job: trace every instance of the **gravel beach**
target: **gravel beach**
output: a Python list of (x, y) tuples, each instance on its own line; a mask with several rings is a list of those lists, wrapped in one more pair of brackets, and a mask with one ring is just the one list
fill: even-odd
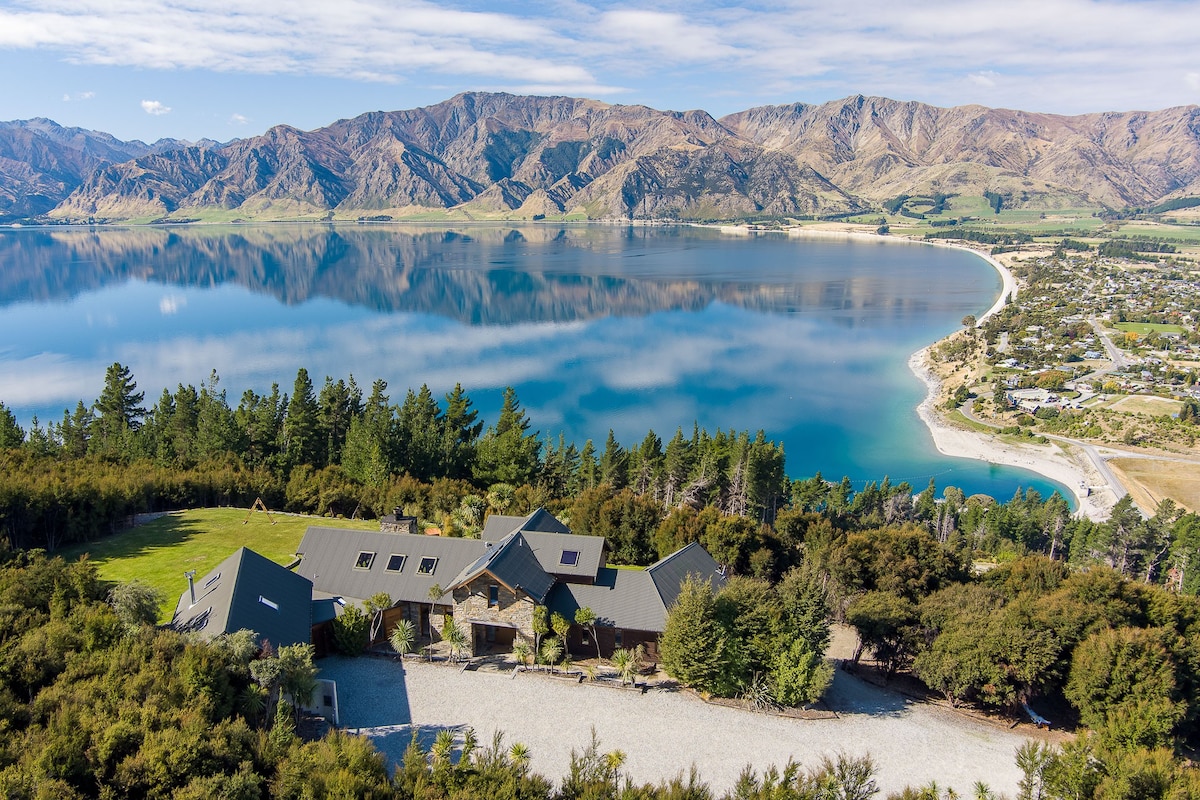
[(415, 729), (427, 745), (440, 729), (473, 726), (481, 745), (489, 745), (495, 730), (503, 731), (506, 743), (521, 742), (532, 750), (531, 767), (556, 782), (566, 774), (572, 749), (583, 750), (595, 729), (602, 752), (619, 749), (627, 755), (623, 773), (637, 782), (659, 782), (697, 766), (701, 777), (718, 795), (730, 789), (746, 764), (758, 770), (793, 759), (806, 767), (816, 767), (824, 756), (869, 754), (876, 764), (880, 794), (934, 781), (967, 796), (977, 780), (997, 791), (1014, 795), (1020, 776), (1013, 756), (1024, 736), (932, 705), (911, 702), (839, 670), (825, 700), (839, 717), (816, 720), (789, 719), (707, 704), (690, 693), (657, 690), (642, 694), (597, 685), (571, 684), (533, 673), (462, 672), (452, 667), (409, 660), (404, 663), (374, 658), (322, 660), (321, 677), (337, 680), (342, 727), (369, 735), (394, 764), (401, 758)]

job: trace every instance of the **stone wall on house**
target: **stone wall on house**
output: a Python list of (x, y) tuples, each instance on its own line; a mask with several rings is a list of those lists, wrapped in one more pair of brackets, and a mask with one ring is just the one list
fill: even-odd
[[(453, 592), (455, 622), (468, 637), (471, 657), (475, 655), (475, 638), (472, 628), (473, 622), (492, 622), (502, 626), (515, 628), (515, 640), (527, 642), (532, 648), (533, 640), (532, 617), (535, 604), (529, 596), (523, 593), (515, 593), (486, 574), (466, 585), (456, 588)], [(489, 591), (491, 586), (498, 587), (498, 602), (496, 606), (489, 606)]]
[(413, 534), (417, 534), (417, 518), (414, 516), (404, 516), (397, 513), (383, 516), (380, 520), (380, 531), (386, 533)]

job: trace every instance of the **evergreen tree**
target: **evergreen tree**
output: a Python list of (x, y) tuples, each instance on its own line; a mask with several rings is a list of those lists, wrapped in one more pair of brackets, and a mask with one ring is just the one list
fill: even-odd
[(25, 432), (19, 425), (15, 416), (7, 406), (0, 402), (0, 449), (19, 447), (25, 440)]
[(718, 686), (722, 676), (722, 659), (726, 646), (722, 632), (715, 616), (715, 604), (711, 585), (697, 576), (689, 576), (681, 585), (679, 595), (669, 611), (665, 628), (660, 640), (660, 654), (663, 668), (672, 676), (683, 683), (704, 691), (710, 691)]
[(404, 404), (400, 408), (397, 421), (401, 456), (401, 466), (418, 480), (428, 482), (440, 476), (444, 439), (442, 413), (427, 385), (422, 385), (418, 393), (408, 390)]
[(238, 448), (238, 433), (231, 410), (228, 405), (225, 390), (219, 388), (220, 378), (214, 368), (197, 397), (196, 430), (196, 445), (197, 455), (200, 460), (217, 459)]
[(288, 463), (293, 466), (304, 464), (319, 466), (325, 463), (324, 452), (325, 440), (321, 433), (319, 418), (320, 412), (314, 392), (314, 387), (306, 369), (302, 367), (298, 370), (291, 399), (287, 405), (287, 412), (283, 424), (283, 434), (287, 459)]
[(601, 482), (610, 485), (614, 491), (618, 491), (625, 487), (628, 483), (629, 456), (622, 446), (616, 441), (613, 430), (610, 428), (606, 441), (605, 448), (599, 463)]
[(600, 482), (598, 467), (596, 461), (594, 443), (588, 438), (579, 454), (578, 461), (570, 486), (570, 492), (573, 496), (577, 496), (583, 492), (595, 488)]
[(335, 382), (327, 375), (318, 400), (318, 417), (320, 429), (324, 439), (323, 450), (326, 466), (340, 463), (343, 448), (352, 419), (362, 413), (362, 400), (361, 393), (351, 375), (348, 383), (340, 379)]
[(497, 423), (491, 427), (480, 441), (477, 448), (477, 457), (473, 472), (475, 479), (482, 484), (509, 483), (518, 486), (532, 482), (538, 467), (541, 446), (537, 432), (527, 433), (530, 423), (517, 398), (515, 390), (511, 387), (507, 387), (504, 394), (504, 401)]
[(73, 414), (64, 410), (62, 421), (55, 430), (55, 436), (61, 444), (63, 454), (70, 459), (82, 458), (87, 453), (92, 434), (93, 415), (80, 399)]
[(442, 476), (453, 479), (466, 479), (471, 476), (475, 458), (476, 445), (483, 427), (483, 423), (477, 421), (478, 413), (472, 406), (472, 402), (466, 394), (461, 384), (456, 384), (453, 390), (445, 396), (446, 408), (441, 423), (441, 436), (442, 440), (439, 472)]
[(95, 419), (93, 435), (89, 447), (102, 454), (109, 456), (125, 456), (129, 454), (130, 444), (128, 434), (139, 428), (147, 410), (141, 406), (145, 393), (136, 391), (137, 386), (130, 369), (115, 361), (106, 371), (104, 387), (93, 408)]

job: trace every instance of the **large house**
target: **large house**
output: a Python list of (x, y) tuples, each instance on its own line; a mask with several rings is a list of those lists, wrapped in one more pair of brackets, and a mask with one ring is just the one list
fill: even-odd
[(540, 509), (525, 517), (489, 516), (479, 540), (414, 534), (415, 520), (395, 515), (382, 519), (380, 532), (310, 526), (302, 539), (294, 572), (243, 547), (198, 581), (192, 576), (177, 606), (172, 626), (210, 637), (244, 628), (255, 630), (261, 640), (277, 646), (311, 641), (320, 655), (332, 649), (331, 623), (345, 606), (386, 593), (390, 605), (372, 623), (373, 640), (384, 640), (399, 619), (411, 620), (422, 637), (442, 628), (442, 618), (450, 616), (468, 636), (469, 654), (509, 650), (517, 641), (534, 642), (533, 609), (540, 604), (574, 622), (576, 610), (587, 606), (597, 619), (593, 630), (573, 627), (567, 643), (568, 650), (586, 656), (643, 644), (651, 658), (657, 658), (658, 637), (665, 628), (667, 613), (687, 576), (696, 575), (718, 589), (724, 582), (724, 571), (700, 545), (694, 542), (645, 569), (607, 566), (607, 542), (601, 537), (575, 535), (548, 511)]
[[(300, 545), (297, 573), (312, 582), (314, 601), (359, 602), (383, 592), (393, 601), (376, 633), (382, 638), (400, 618), (411, 620), (423, 634), (430, 631), (431, 616), (450, 615), (462, 630), (469, 633), (470, 654), (510, 648), (517, 640), (533, 642), (533, 608), (542, 604), (573, 621), (576, 609), (588, 606), (597, 617), (596, 633), (602, 653), (643, 643), (651, 657), (656, 657), (658, 637), (665, 627), (667, 609), (673, 604), (685, 577), (696, 575), (718, 588), (725, 582), (722, 569), (702, 547), (693, 543), (646, 569), (613, 568), (606, 565), (607, 545), (602, 537), (575, 535), (548, 511), (540, 509), (525, 517), (491, 516), (479, 539), (461, 539), (405, 533), (356, 531), (310, 526)], [(589, 631), (575, 628), (567, 647), (584, 655), (596, 652)]]

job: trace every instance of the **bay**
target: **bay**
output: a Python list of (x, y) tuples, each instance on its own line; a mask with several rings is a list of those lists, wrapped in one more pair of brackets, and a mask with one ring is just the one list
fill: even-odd
[(354, 376), (365, 391), (376, 377), (389, 381), (393, 402), (425, 382), (439, 397), (460, 381), (486, 419), (495, 420), (504, 386), (514, 386), (535, 427), (545, 436), (602, 442), (610, 428), (625, 446), (635, 446), (650, 428), (667, 440), (677, 428), (760, 429), (785, 444), (790, 476), (850, 477), (857, 487), (886, 476), (922, 488), (930, 480), (1007, 500), (1021, 486), (1047, 493), (1061, 488), (1030, 472), (939, 455), (915, 412), (925, 389), (906, 367), (909, 354), (959, 328), (961, 318), (990, 308), (1002, 285), (992, 267), (969, 253), (928, 246), (790, 237), (784, 234), (733, 235), (712, 229), (668, 226), (560, 225), (423, 227), (402, 225), (279, 225), (264, 226), (9, 229), (0, 232), (0, 398), (22, 419), (56, 420), (79, 400), (91, 404), (102, 385), (105, 367), (117, 360), (131, 368), (150, 405), (164, 387), (201, 383), (215, 369), (234, 406), (242, 389), (268, 391), (273, 381), (289, 393), (297, 368), (304, 365), (315, 378)]

